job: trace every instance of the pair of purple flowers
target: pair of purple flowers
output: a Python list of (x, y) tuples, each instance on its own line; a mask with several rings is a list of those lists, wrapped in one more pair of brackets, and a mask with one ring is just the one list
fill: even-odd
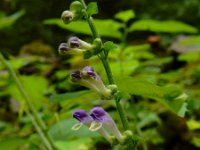
[[(89, 113), (84, 110), (77, 110), (73, 113), (73, 117), (79, 121), (79, 123), (75, 124), (72, 128), (73, 130), (77, 130), (83, 125), (84, 125), (88, 126), (90, 131), (96, 131), (102, 135), (105, 139), (111, 143), (113, 143), (113, 136), (119, 141), (117, 142), (122, 142), (123, 140), (123, 138), (115, 123), (108, 113), (102, 108), (100, 107), (93, 107), (95, 108), (91, 109)], [(112, 136), (110, 134), (111, 132)]]

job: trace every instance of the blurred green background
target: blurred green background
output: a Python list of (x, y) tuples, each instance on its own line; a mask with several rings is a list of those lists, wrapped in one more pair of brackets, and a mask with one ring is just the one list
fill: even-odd
[[(120, 89), (130, 94), (123, 102), (132, 131), (141, 137), (138, 150), (200, 150), (200, 91), (200, 37), (199, 32), (200, 4), (199, 0), (157, 0), (153, 1), (143, 0), (97, 0), (99, 13), (94, 16), (97, 28), (104, 41), (109, 40), (117, 44), (118, 48), (111, 50), (109, 56), (110, 65), (115, 79)], [(68, 37), (76, 36), (91, 43), (92, 39), (87, 23), (81, 20), (68, 25), (64, 24), (60, 18), (63, 11), (67, 9), (72, 1), (66, 0), (0, 0), (0, 50), (12, 65), (32, 100), (39, 116), (44, 120), (48, 127), (48, 132), (52, 137), (58, 150), (85, 150), (118, 149), (117, 145), (114, 149), (98, 134), (89, 132), (86, 127), (77, 132), (72, 132), (71, 128), (76, 121), (71, 116), (72, 112), (77, 109), (89, 110), (93, 107), (99, 105), (105, 108), (117, 123), (121, 131), (122, 127), (114, 102), (101, 100), (96, 94), (81, 86), (69, 83), (69, 74), (72, 70), (79, 69), (87, 65), (92, 65), (101, 76), (105, 83), (108, 83), (103, 67), (96, 57), (85, 60), (80, 56), (59, 56), (58, 47), (61, 42), (66, 42)], [(46, 149), (42, 143), (34, 127), (24, 111), (28, 108), (6, 68), (0, 62), (0, 150), (42, 150)], [(86, 3), (92, 2), (87, 0)]]

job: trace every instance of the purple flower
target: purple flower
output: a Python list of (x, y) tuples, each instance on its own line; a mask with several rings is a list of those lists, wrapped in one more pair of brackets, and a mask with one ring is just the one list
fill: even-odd
[(78, 110), (73, 113), (73, 117), (79, 121), (79, 122), (86, 123), (91, 123), (93, 120), (88, 114), (85, 110)]
[(77, 110), (73, 113), (73, 117), (79, 121), (79, 122), (72, 127), (72, 130), (79, 130), (82, 125), (86, 125), (89, 126), (93, 120), (85, 110)]
[(87, 66), (83, 68), (82, 71), (83, 75), (85, 75), (87, 77), (97, 79), (97, 77), (100, 81), (100, 78), (91, 66)]
[(122, 142), (123, 139), (121, 134), (112, 118), (110, 116), (103, 108), (99, 107), (97, 107), (93, 108), (90, 112), (90, 115), (93, 119), (94, 120), (91, 124), (90, 128), (88, 128), (92, 131), (95, 131), (101, 129), (99, 128), (104, 128), (105, 130), (109, 132), (109, 131), (116, 137), (119, 142)]
[(78, 70), (74, 70), (76, 71), (71, 72), (70, 77), (71, 75), (72, 81), (82, 80), (81, 79), (82, 77), (80, 76), (82, 76), (80, 71)]
[(105, 97), (106, 98), (110, 98), (111, 94), (111, 90), (106, 87), (103, 82), (99, 76), (94, 70), (91, 66), (87, 66), (83, 68), (82, 71), (73, 71), (71, 74), (72, 82), (74, 82), (86, 87), (90, 88), (91, 89), (97, 93), (101, 96)]
[[(91, 126), (91, 123), (94, 121), (92, 117), (84, 110), (77, 110), (73, 113), (73, 117), (79, 121), (79, 123), (75, 124), (72, 128), (72, 130), (79, 130), (82, 125)], [(107, 132), (108, 131), (103, 130), (105, 129), (104, 128), (98, 129), (97, 133), (98, 132), (100, 134), (111, 143), (112, 141), (111, 137), (110, 136)]]

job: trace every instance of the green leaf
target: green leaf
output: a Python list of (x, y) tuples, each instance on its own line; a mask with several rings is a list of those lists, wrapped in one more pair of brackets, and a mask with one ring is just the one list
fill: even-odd
[(166, 21), (161, 21), (155, 20), (148, 19), (144, 20), (140, 20), (135, 22), (130, 26), (129, 31), (129, 32), (138, 31), (149, 31), (158, 32), (175, 33), (197, 33), (198, 31), (198, 29), (190, 25), (186, 24), (182, 22), (170, 20)]
[(55, 124), (51, 127), (50, 126), (49, 133), (53, 139), (58, 140), (63, 140), (76, 138), (89, 137), (89, 138), (101, 136), (98, 133), (89, 131), (87, 126), (83, 125), (78, 131), (75, 131), (71, 129), (77, 122), (77, 120), (72, 118), (71, 119), (63, 120)]
[(191, 62), (189, 63), (194, 62), (195, 62), (200, 60), (200, 51), (197, 51), (193, 52), (189, 52), (181, 54), (178, 56), (178, 60), (182, 61)]
[(121, 62), (111, 62), (110, 65), (113, 75), (114, 73), (116, 76), (125, 75), (130, 75), (139, 65), (139, 61), (137, 60), (125, 60)]
[[(121, 38), (121, 34), (119, 30), (122, 26), (122, 24), (117, 22), (113, 20), (108, 20), (110, 19), (105, 20), (95, 19), (94, 22), (97, 29), (98, 27), (98, 31), (101, 36), (110, 37), (116, 38), (119, 39)], [(91, 31), (89, 27), (87, 22), (82, 20), (77, 21), (66, 25), (59, 19), (49, 19), (44, 21), (44, 24), (51, 25), (56, 25), (62, 28), (76, 33), (80, 33), (88, 35), (91, 35)]]
[(0, 18), (0, 29), (2, 29), (6, 27), (10, 26), (18, 19), (25, 13), (22, 9), (21, 11), (19, 11), (10, 16)]
[[(38, 109), (40, 109), (43, 105), (43, 101), (45, 100), (44, 93), (47, 88), (47, 81), (44, 77), (38, 76), (20, 76), (20, 80), (22, 83), (26, 92), (27, 92), (32, 101), (33, 105)], [(9, 93), (12, 97), (20, 102), (20, 104), (25, 104), (24, 101), (24, 99), (18, 89), (15, 83), (13, 81), (13, 83), (9, 85), (8, 89), (7, 89)]]
[(17, 138), (12, 137), (14, 138), (8, 138), (1, 140), (0, 141), (1, 149), (4, 150), (13, 150), (20, 149), (20, 148), (22, 145), (27, 143), (29, 141), (27, 139), (23, 139), (19, 138), (15, 137)]
[(200, 51), (200, 36), (195, 36), (193, 37), (189, 36), (191, 37), (185, 36), (178, 36), (177, 38), (172, 44), (170, 48), (179, 53), (185, 53), (189, 52), (187, 53), (193, 52)]
[(187, 126), (189, 129), (190, 130), (199, 130), (200, 128), (200, 121), (197, 121), (192, 119), (187, 121)]
[(115, 18), (120, 20), (124, 22), (126, 22), (135, 17), (135, 12), (132, 10), (125, 10), (127, 11), (122, 11), (118, 12), (115, 16)]
[(196, 147), (200, 148), (200, 138), (198, 137), (193, 137), (192, 140), (192, 145), (193, 143)]
[(174, 85), (170, 85), (162, 87), (156, 85), (150, 82), (138, 79), (135, 79), (131, 77), (123, 77), (125, 78), (121, 78), (117, 79), (117, 85), (119, 86), (119, 90), (132, 94), (142, 96), (144, 97), (153, 99), (159, 102), (165, 106), (178, 115), (182, 117), (183, 117), (185, 113), (187, 110), (185, 101), (187, 97), (185, 93), (183, 93), (181, 89), (178, 87)]
[(104, 48), (106, 51), (106, 57), (108, 55), (109, 51), (113, 50), (117, 48), (117, 45), (110, 41), (108, 41), (104, 43)]
[(61, 94), (57, 94), (51, 95), (50, 100), (51, 102), (58, 103), (62, 101), (69, 100), (70, 99), (77, 98), (83, 96), (84, 96), (84, 95), (89, 93), (88, 89), (87, 91), (84, 91), (72, 92)]
[(161, 144), (165, 142), (164, 138), (161, 136), (155, 128), (151, 129), (145, 130), (141, 132), (141, 136), (143, 137), (143, 140), (148, 141), (149, 141), (154, 144), (156, 145)]
[(98, 7), (96, 2), (90, 2), (88, 5), (86, 10), (89, 16), (93, 15), (98, 13)]
[(112, 42), (110, 41), (108, 41), (104, 43), (104, 48), (109, 51), (117, 48), (118, 46)]
[(91, 149), (92, 143), (92, 139), (85, 137), (81, 138), (72, 140), (65, 141), (65, 140), (61, 141), (57, 141), (56, 140), (55, 145), (58, 150), (66, 150), (67, 147), (67, 150), (87, 150)]

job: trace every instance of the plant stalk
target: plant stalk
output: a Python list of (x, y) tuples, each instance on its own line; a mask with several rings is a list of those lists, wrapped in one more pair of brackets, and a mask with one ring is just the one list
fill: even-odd
[(7, 69), (15, 82), (22, 96), (23, 96), (26, 103), (28, 107), (28, 110), (26, 112), (28, 116), (29, 116), (32, 121), (32, 122), (40, 136), (43, 141), (43, 142), (49, 150), (54, 150), (53, 142), (51, 138), (47, 132), (47, 128), (45, 124), (42, 119), (38, 116), (37, 111), (35, 109), (33, 104), (32, 104), (30, 99), (28, 95), (24, 89), (22, 84), (16, 74), (10, 63), (6, 60), (2, 54), (0, 52), (0, 59)]
[[(109, 84), (115, 84), (113, 77), (107, 57), (105, 57), (105, 50), (103, 49), (104, 50), (100, 53), (99, 58), (100, 58), (102, 62), (108, 78)], [(128, 130), (129, 128), (127, 117), (126, 118), (125, 112), (120, 102), (118, 101), (120, 100), (115, 99), (116, 105), (121, 121), (123, 125), (124, 130)], [(93, 19), (91, 16), (87, 16), (86, 19), (89, 25), (92, 32), (93, 38), (96, 39), (94, 38), (99, 38), (101, 39), (98, 33), (94, 24)], [(85, 10), (86, 10), (87, 7), (84, 1), (85, 0), (80, 0), (80, 1), (82, 4)]]

